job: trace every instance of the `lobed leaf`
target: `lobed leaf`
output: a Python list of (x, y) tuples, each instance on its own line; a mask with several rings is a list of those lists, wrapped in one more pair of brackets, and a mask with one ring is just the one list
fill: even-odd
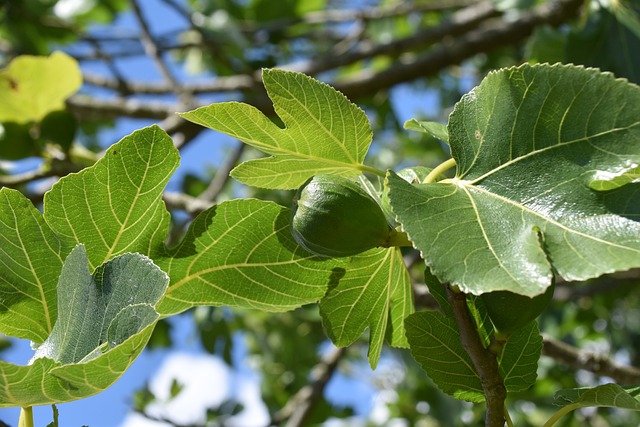
[(91, 270), (120, 253), (138, 252), (154, 258), (164, 251), (164, 242), (167, 237), (170, 217), (162, 199), (163, 190), (179, 162), (179, 155), (171, 139), (162, 129), (154, 125), (134, 132), (109, 148), (103, 157), (96, 164), (77, 173), (61, 178), (44, 197), (44, 218), (54, 231), (75, 243), (85, 244)]
[(312, 176), (321, 173), (355, 176), (367, 169), (362, 163), (372, 140), (372, 133), (366, 114), (335, 89), (304, 74), (274, 69), (264, 69), (263, 82), (269, 96), (273, 102), (276, 114), (281, 118), (286, 127), (280, 128), (256, 108), (247, 104), (228, 102), (214, 104), (181, 114), (183, 118), (237, 138), (271, 156), (243, 163), (234, 169), (230, 175), (246, 184), (270, 189), (296, 189)]
[(66, 258), (60, 275), (57, 290), (58, 318), (49, 338), (36, 349), (34, 359), (45, 357), (66, 364), (85, 362), (94, 358), (114, 347), (154, 323), (159, 318), (154, 307), (166, 290), (169, 279), (167, 275), (154, 265), (150, 259), (142, 255), (129, 253), (118, 256), (98, 267), (91, 276), (85, 249), (83, 245), (77, 245)]
[(373, 249), (350, 259), (349, 265), (345, 266), (346, 274), (331, 286), (326, 295), (319, 304), (325, 330), (336, 346), (347, 346), (358, 340), (366, 328), (370, 327), (369, 363), (374, 370), (379, 360), (388, 324), (391, 329), (391, 345), (398, 347), (408, 347), (405, 335), (404, 319), (413, 312), (413, 298), (410, 279), (399, 248), (390, 248), (386, 249)]
[(528, 296), (539, 295), (550, 285), (554, 272), (568, 280), (583, 280), (612, 272), (640, 266), (640, 188), (635, 181), (608, 192), (594, 191), (589, 184), (603, 175), (624, 173), (640, 164), (640, 88), (596, 70), (572, 66), (524, 66), (492, 72), (478, 87), (463, 97), (450, 117), (449, 134), (452, 154), (458, 166), (455, 179), (431, 184), (411, 185), (391, 172), (387, 179), (390, 201), (397, 218), (436, 276), (442, 281), (450, 281), (466, 292), (477, 294), (498, 290), (506, 290)]

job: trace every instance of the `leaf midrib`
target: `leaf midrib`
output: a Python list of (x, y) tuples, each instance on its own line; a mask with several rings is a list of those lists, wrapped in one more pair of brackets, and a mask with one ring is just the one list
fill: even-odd
[[(607, 245), (621, 249), (635, 252), (640, 254), (640, 250), (601, 239), (570, 228), (565, 225), (530, 208), (524, 205), (519, 204), (508, 198), (484, 189), (481, 187), (473, 185), (463, 181), (459, 181), (458, 186), (463, 189), (468, 196), (471, 203), (475, 206), (472, 197), (467, 190), (471, 189), (489, 196), (516, 207), (534, 216), (539, 218), (544, 222), (555, 226), (569, 233)], [(482, 219), (475, 209), (476, 215), (479, 224), (482, 224)], [(485, 241), (490, 244), (486, 238), (485, 236)]]
[[(458, 177), (461, 182), (469, 183), (467, 185), (474, 185), (501, 170), (526, 159), (545, 152), (565, 147), (576, 143), (587, 142), (591, 139), (618, 132), (630, 130), (635, 127), (640, 125), (640, 120), (626, 127), (620, 127), (607, 130), (599, 133), (569, 141), (563, 142), (559, 142), (553, 145), (530, 152), (526, 154), (510, 160), (474, 179), (469, 181), (461, 179), (465, 176)], [(595, 149), (603, 151), (602, 148), (592, 144)], [(468, 174), (468, 170), (465, 174)]]

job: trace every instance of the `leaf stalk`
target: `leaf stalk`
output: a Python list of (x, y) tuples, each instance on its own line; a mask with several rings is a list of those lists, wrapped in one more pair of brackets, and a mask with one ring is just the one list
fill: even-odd
[(33, 408), (31, 407), (22, 407), (21, 410), (18, 425), (18, 427), (34, 427), (33, 412)]
[(425, 177), (422, 183), (426, 184), (435, 182), (436, 178), (446, 171), (450, 169), (456, 165), (456, 159), (450, 158), (437, 166)]

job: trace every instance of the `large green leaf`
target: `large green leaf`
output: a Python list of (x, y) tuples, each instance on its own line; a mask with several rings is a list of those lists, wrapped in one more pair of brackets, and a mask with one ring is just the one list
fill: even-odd
[(391, 345), (398, 347), (408, 347), (405, 335), (404, 319), (413, 312), (413, 299), (410, 279), (399, 248), (374, 249), (352, 258), (346, 268), (346, 274), (338, 281), (334, 283), (320, 303), (320, 309), (326, 331), (336, 346), (347, 346), (359, 339), (366, 327), (370, 328), (369, 364), (375, 369), (380, 357), (388, 324), (391, 329)]
[(162, 199), (164, 187), (179, 164), (179, 155), (171, 139), (162, 129), (154, 125), (134, 132), (109, 148), (103, 157), (93, 166), (60, 179), (44, 197), (44, 217), (53, 230), (75, 242), (85, 244), (91, 269), (117, 255), (128, 252), (137, 252), (154, 257), (162, 252), (167, 235), (170, 217)]
[(319, 173), (326, 173), (353, 176), (370, 169), (362, 164), (372, 139), (372, 132), (365, 113), (332, 87), (299, 73), (266, 68), (263, 72), (263, 81), (268, 93), (274, 104), (275, 111), (285, 124), (284, 128), (279, 127), (256, 108), (247, 104), (232, 102), (216, 103), (181, 115), (188, 120), (235, 137), (272, 156), (243, 163), (232, 171), (233, 177), (249, 185), (267, 188), (296, 189), (310, 177)]
[(85, 249), (79, 244), (67, 257), (62, 268), (57, 289), (58, 317), (51, 334), (37, 349), (33, 359), (27, 367), (0, 362), (0, 406), (29, 406), (63, 402), (93, 395), (103, 390), (117, 380), (144, 347), (159, 316), (154, 307), (166, 288), (169, 280), (166, 274), (153, 264), (150, 259), (139, 254), (123, 254), (98, 267), (91, 276)]
[(429, 377), (442, 391), (459, 399), (480, 403), (484, 401), (483, 387), (472, 361), (462, 346), (458, 328), (454, 319), (435, 312), (426, 311), (412, 314), (405, 321), (407, 339), (410, 345), (412, 355)]
[(612, 191), (602, 192), (590, 188), (590, 182), (625, 173), (640, 163), (640, 88), (605, 73), (573, 66), (526, 65), (492, 73), (458, 103), (450, 118), (449, 133), (452, 154), (458, 165), (455, 179), (430, 184), (412, 185), (392, 173), (388, 176), (389, 198), (397, 218), (436, 276), (442, 281), (450, 281), (466, 292), (477, 294), (502, 289), (529, 296), (540, 294), (550, 285), (554, 272), (568, 280), (583, 280), (611, 272), (640, 266), (640, 192), (638, 183), (630, 183)]
[(0, 116), (0, 122), (10, 122), (23, 123), (31, 121), (38, 121), (52, 111), (63, 109), (65, 99), (79, 89), (82, 79), (80, 68), (75, 60), (62, 52), (55, 52), (48, 57), (20, 56), (13, 60), (6, 69), (0, 71)]
[(196, 305), (222, 305), (254, 308), (270, 311), (285, 311), (319, 300), (325, 293), (330, 282), (345, 273), (341, 261), (316, 257), (306, 252), (295, 243), (290, 232), (290, 210), (274, 203), (251, 199), (224, 202), (201, 213), (194, 221), (178, 246), (168, 251), (167, 255), (156, 260), (157, 264), (170, 275), (171, 281), (167, 294), (159, 306), (159, 312), (163, 315), (178, 313)]
[(16, 190), (1, 188), (0, 193), (0, 332), (11, 336), (28, 339), (41, 344), (51, 332), (57, 316), (56, 287), (63, 262), (73, 245), (53, 232), (44, 220), (41, 214), (28, 199)]

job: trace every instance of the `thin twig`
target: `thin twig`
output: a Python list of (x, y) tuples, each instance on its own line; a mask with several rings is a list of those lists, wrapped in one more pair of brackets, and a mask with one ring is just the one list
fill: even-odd
[(150, 32), (148, 25), (136, 0), (130, 0), (131, 7), (141, 29), (141, 41), (146, 53), (154, 62), (166, 80), (170, 84), (173, 93), (177, 95), (184, 106), (189, 106), (195, 104), (191, 94), (185, 90), (179, 81), (175, 77), (163, 59), (160, 51)]
[(230, 178), (230, 173), (240, 159), (245, 149), (246, 145), (239, 141), (236, 146), (225, 161), (217, 171), (214, 177), (208, 186), (198, 197), (200, 199), (211, 202), (216, 200)]

